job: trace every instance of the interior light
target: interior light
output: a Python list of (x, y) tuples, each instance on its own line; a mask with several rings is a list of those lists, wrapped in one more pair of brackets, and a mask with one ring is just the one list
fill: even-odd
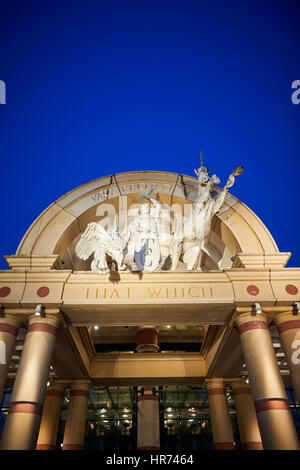
[(96, 324), (94, 327), (94, 330), (98, 330), (99, 328), (98, 324), (97, 326)]

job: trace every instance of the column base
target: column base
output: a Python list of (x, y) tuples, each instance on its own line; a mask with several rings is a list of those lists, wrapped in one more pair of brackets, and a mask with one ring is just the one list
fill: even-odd
[(231, 442), (220, 442), (218, 443), (214, 443), (214, 450), (235, 450), (235, 447), (233, 443)]
[(142, 345), (138, 345), (136, 348), (137, 353), (157, 353), (159, 350), (159, 346), (158, 346), (154, 344), (140, 344)]
[(160, 447), (152, 447), (148, 446), (150, 447), (144, 446), (146, 447), (139, 447), (137, 448), (138, 452), (140, 450), (160, 450)]
[(245, 442), (243, 443), (242, 444), (242, 449), (245, 450), (263, 450), (263, 447), (262, 442)]
[(65, 444), (64, 443), (62, 451), (63, 450), (83, 450), (83, 445), (77, 444)]
[(36, 450), (56, 450), (56, 446), (55, 445), (47, 444), (39, 444), (36, 446)]

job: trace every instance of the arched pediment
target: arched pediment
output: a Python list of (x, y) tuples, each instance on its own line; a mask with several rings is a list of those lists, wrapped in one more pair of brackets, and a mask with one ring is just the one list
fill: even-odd
[[(101, 221), (105, 215), (107, 205), (113, 206), (118, 216), (126, 203), (127, 208), (140, 203), (142, 194), (154, 189), (163, 208), (175, 205), (182, 207), (182, 211), (194, 202), (197, 192), (197, 179), (193, 177), (174, 173), (154, 171), (137, 171), (117, 174), (103, 177), (82, 185), (69, 192), (50, 205), (33, 223), (25, 234), (18, 248), (16, 255), (27, 257), (41, 257), (55, 255), (59, 256), (55, 268), (60, 269), (88, 270), (90, 262), (79, 260), (75, 254), (75, 246), (88, 223)], [(259, 265), (259, 259), (263, 260), (262, 265), (266, 265), (266, 256), (273, 259), (278, 258), (279, 251), (273, 237), (260, 219), (244, 204), (235, 197), (227, 192), (225, 201), (218, 214), (212, 220), (210, 236), (203, 254), (205, 269), (219, 269), (232, 267), (234, 263), (238, 267), (236, 254), (247, 255), (252, 261), (255, 257), (254, 265)], [(167, 240), (162, 248), (162, 255), (167, 256)], [(239, 261), (242, 266), (244, 261)]]

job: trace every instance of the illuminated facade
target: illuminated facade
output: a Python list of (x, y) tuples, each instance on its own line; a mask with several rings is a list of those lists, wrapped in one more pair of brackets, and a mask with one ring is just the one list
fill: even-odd
[[(216, 180), (203, 178), (206, 169), (201, 165), (196, 178), (165, 172), (129, 172), (101, 178), (78, 187), (53, 203), (38, 217), (25, 234), (15, 255), (5, 257), (10, 269), (0, 271), (0, 354), (0, 386), (3, 391), (1, 449), (86, 449), (112, 450), (159, 449), (172, 451), (206, 449), (299, 449), (300, 345), (300, 268), (284, 268), (291, 253), (280, 253), (271, 235), (260, 219), (244, 204), (226, 191), (221, 205), (208, 222), (206, 201), (216, 202), (223, 194)], [(194, 207), (201, 220), (191, 226), (193, 234), (186, 235), (184, 225), (189, 219)], [(201, 226), (202, 239), (196, 231)], [(149, 206), (141, 209), (148, 198)], [(212, 186), (203, 198), (208, 184)]]

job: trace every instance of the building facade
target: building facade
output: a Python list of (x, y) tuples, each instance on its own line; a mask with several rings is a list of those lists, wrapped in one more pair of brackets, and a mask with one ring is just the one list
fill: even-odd
[(202, 162), (194, 177), (165, 172), (130, 172), (103, 177), (78, 187), (57, 200), (40, 215), (26, 232), (15, 255), (5, 256), (9, 269), (0, 271), (0, 387), (2, 395), (1, 426), (1, 449), (24, 449), (175, 450), (179, 451), (203, 449), (299, 450), (300, 346), (300, 268), (285, 268), (291, 253), (282, 253), (262, 221), (244, 204), (227, 192), (242, 171), (240, 167), (232, 173), (222, 190), (216, 174), (211, 177)]

